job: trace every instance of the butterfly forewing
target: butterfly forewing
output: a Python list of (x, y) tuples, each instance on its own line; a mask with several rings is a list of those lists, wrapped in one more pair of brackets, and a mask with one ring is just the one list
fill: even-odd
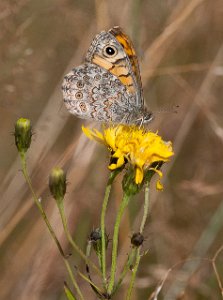
[(123, 31), (120, 27), (116, 26), (109, 30), (110, 33), (114, 35), (118, 42), (120, 43), (124, 50), (130, 62), (131, 67), (129, 71), (130, 74), (134, 80), (135, 87), (137, 95), (137, 105), (139, 106), (143, 106), (144, 104), (142, 86), (140, 72), (138, 60), (132, 43), (130, 39)]

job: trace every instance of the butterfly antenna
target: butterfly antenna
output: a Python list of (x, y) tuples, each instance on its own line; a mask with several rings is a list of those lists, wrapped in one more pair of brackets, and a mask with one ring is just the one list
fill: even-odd
[(170, 106), (165, 106), (164, 108), (164, 106), (159, 109), (160, 110), (152, 111), (156, 114), (163, 113), (178, 113), (178, 111), (180, 106), (178, 104), (174, 104)]

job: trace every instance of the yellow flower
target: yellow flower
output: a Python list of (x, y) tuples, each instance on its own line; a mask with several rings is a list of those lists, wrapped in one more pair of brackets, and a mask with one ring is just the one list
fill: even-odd
[[(156, 133), (150, 132), (143, 128), (140, 128), (134, 125), (116, 125), (108, 128), (104, 128), (102, 133), (95, 129), (91, 130), (82, 126), (82, 129), (86, 136), (103, 144), (108, 148), (111, 153), (111, 162), (109, 166), (110, 171), (122, 167), (127, 161), (135, 168), (135, 180), (136, 184), (142, 183), (146, 171), (151, 170), (156, 172), (161, 179), (163, 173), (159, 170), (152, 168), (151, 165), (156, 162), (167, 162), (172, 155), (174, 154), (172, 148), (172, 143), (163, 141), (161, 137)], [(157, 183), (157, 189), (162, 190), (162, 185), (159, 180)]]

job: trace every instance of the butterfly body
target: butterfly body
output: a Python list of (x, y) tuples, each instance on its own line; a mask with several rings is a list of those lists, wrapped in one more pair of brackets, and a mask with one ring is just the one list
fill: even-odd
[(115, 27), (107, 32), (103, 31), (94, 38), (87, 53), (85, 63), (73, 69), (65, 76), (62, 87), (64, 100), (66, 106), (69, 112), (79, 117), (87, 119), (91, 118), (98, 121), (117, 123), (128, 123), (147, 122), (152, 119), (152, 114), (145, 109), (142, 94), (141, 82), (137, 58), (132, 45), (129, 39), (119, 27)]

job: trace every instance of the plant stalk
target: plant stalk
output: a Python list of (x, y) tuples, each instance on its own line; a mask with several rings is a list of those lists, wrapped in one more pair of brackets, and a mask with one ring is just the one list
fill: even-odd
[(115, 277), (117, 262), (118, 241), (119, 230), (121, 221), (124, 211), (128, 204), (130, 199), (130, 196), (126, 194), (124, 194), (117, 214), (115, 223), (114, 228), (113, 238), (112, 243), (113, 241), (112, 252), (112, 259), (111, 268), (110, 279), (107, 291), (109, 293), (107, 294), (112, 294), (115, 282)]

